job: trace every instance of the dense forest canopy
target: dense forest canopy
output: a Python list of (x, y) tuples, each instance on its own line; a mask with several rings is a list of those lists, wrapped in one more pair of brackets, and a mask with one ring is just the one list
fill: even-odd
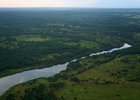
[[(22, 9), (14, 8), (0, 8), (0, 77), (2, 77), (19, 72), (32, 69), (50, 67), (53, 65), (67, 62), (80, 57), (87, 56), (85, 59), (79, 59), (75, 62), (71, 62), (67, 67), (67, 70), (60, 73), (52, 77), (48, 78), (43, 78), (32, 80), (28, 82), (15, 86), (10, 89), (0, 97), (0, 99), (5, 100), (73, 100), (91, 100), (95, 99), (100, 100), (108, 100), (111, 98), (114, 100), (139, 100), (140, 96), (140, 66), (140, 9), (98, 9), (66, 8), (68, 9), (60, 8), (20, 8)], [(107, 54), (97, 56), (89, 57), (88, 55), (92, 53), (110, 49), (116, 47), (121, 47), (125, 42), (133, 46), (131, 48)]]
[[(46, 9), (42, 10), (42, 11), (34, 9), (19, 9), (19, 10), (15, 8), (11, 9), (2, 9), (1, 7), (0, 14), (0, 71), (3, 72), (9, 69), (13, 69), (19, 71), (25, 70), (26, 69), (48, 67), (54, 64), (63, 63), (72, 59), (75, 58), (95, 52), (119, 46), (126, 42), (134, 45), (140, 43), (140, 13), (139, 9), (92, 9), (58, 9), (56, 8), (48, 10)], [(15, 73), (13, 71), (9, 73)], [(2, 76), (6, 74), (1, 74)]]

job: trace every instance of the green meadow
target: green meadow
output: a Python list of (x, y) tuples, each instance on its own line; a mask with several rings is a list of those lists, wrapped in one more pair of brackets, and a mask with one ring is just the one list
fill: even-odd
[[(59, 64), (63, 64), (77, 58), (78, 61), (69, 64), (67, 70), (61, 72), (54, 76), (47, 78), (41, 78), (29, 81), (15, 86), (6, 91), (0, 98), (0, 100), (95, 100), (93, 99), (102, 100), (139, 100), (140, 98), (140, 30), (140, 9), (134, 9), (133, 10), (127, 9), (77, 9), (57, 10), (29, 11), (25, 9), (19, 11), (17, 10), (9, 12), (10, 11), (0, 11), (0, 78), (10, 75), (29, 70), (34, 69), (40, 69), (53, 66)], [(98, 56), (91, 57), (87, 56), (92, 53), (109, 50), (113, 48), (120, 47), (124, 45), (124, 43), (132, 44), (132, 48), (126, 49), (112, 53)], [(79, 58), (84, 56), (88, 58), (81, 60)]]
[(42, 78), (33, 80), (13, 87), (6, 92), (1, 98), (3, 100), (8, 100), (7, 98), (11, 97), (14, 100), (36, 100), (40, 99), (44, 100), (48, 99), (49, 100), (91, 100), (95, 99), (104, 100), (111, 100), (109, 99), (118, 100), (139, 100), (140, 96), (140, 73), (139, 75), (140, 69), (140, 60), (139, 47), (137, 46), (130, 49), (113, 53), (111, 54), (107, 54), (93, 57), (89, 57), (85, 59), (81, 60), (69, 64), (67, 70), (60, 73), (52, 77), (48, 78)]

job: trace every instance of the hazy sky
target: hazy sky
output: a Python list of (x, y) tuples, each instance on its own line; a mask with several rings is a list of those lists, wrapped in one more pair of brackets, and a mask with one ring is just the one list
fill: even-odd
[(0, 0), (0, 7), (87, 7), (102, 8), (140, 8), (140, 0)]

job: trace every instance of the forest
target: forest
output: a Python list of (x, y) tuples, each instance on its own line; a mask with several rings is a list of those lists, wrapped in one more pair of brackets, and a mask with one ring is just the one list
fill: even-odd
[(95, 99), (106, 100), (110, 99), (121, 100), (119, 99), (126, 100), (139, 100), (140, 96), (140, 73), (139, 75), (140, 69), (140, 45), (138, 45), (133, 47), (126, 50), (118, 51), (110, 54), (106, 54), (98, 56), (89, 57), (85, 59), (76, 61), (69, 64), (67, 70), (60, 73), (52, 77), (48, 78), (41, 78), (29, 81), (11, 88), (3, 95), (1, 97), (2, 100), (91, 100)]
[(82, 57), (87, 56), (92, 53), (110, 49), (115, 47), (119, 47), (126, 43), (132, 45), (132, 48), (127, 49), (108, 54), (97, 56), (92, 57), (88, 57), (82, 60), (78, 59), (78, 61), (69, 64), (67, 70), (60, 73), (52, 77), (48, 78), (41, 78), (29, 81), (15, 86), (11, 88), (5, 93), (0, 97), (0, 100), (68, 100), (91, 100), (95, 99), (102, 100), (108, 100), (112, 97), (112, 100), (139, 100), (140, 96), (140, 54), (140, 10), (138, 9), (79, 9), (56, 9), (34, 10), (29, 8), (25, 9), (19, 10), (15, 8), (14, 10), (0, 10), (0, 77), (2, 77), (32, 69), (51, 67), (53, 65), (62, 64), (70, 61), (74, 59)]
[(0, 72), (0, 77), (26, 70), (38, 68), (49, 67), (54, 64), (63, 63), (82, 56), (90, 54), (90, 53), (108, 49), (113, 47), (117, 47), (121, 45), (125, 42), (132, 44), (132, 45), (140, 43), (140, 12), (136, 9), (132, 10), (100, 9), (82, 9), (70, 10), (72, 9), (64, 10), (56, 10), (38, 11), (34, 11), (25, 9), (21, 11), (17, 10), (12, 11), (4, 10), (0, 10), (0, 68), (1, 74)]

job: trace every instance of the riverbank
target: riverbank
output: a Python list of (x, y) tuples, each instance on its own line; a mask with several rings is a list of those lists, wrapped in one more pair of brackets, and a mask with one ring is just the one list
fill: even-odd
[[(88, 50), (86, 51), (82, 51), (82, 53), (78, 53), (74, 55), (69, 56), (71, 55), (64, 55), (58, 56), (60, 57), (56, 59), (55, 56), (54, 54), (54, 57), (52, 55), (51, 58), (55, 58), (53, 61), (48, 62), (46, 61), (42, 64), (37, 64), (32, 66), (28, 66), (22, 67), (24, 66), (20, 67), (16, 67), (15, 68), (13, 67), (4, 69), (6, 70), (1, 70), (0, 74), (0, 78), (11, 75), (18, 73), (20, 73), (26, 71), (35, 69), (39, 69), (48, 68), (54, 65), (60, 64), (64, 64), (65, 63), (73, 60), (74, 59), (80, 58), (79, 59), (83, 56), (89, 56), (93, 51)], [(124, 44), (122, 43), (123, 44), (118, 44), (114, 46), (107, 47), (103, 47), (93, 52), (95, 52), (104, 50), (108, 50), (112, 48), (118, 47)], [(50, 55), (52, 54), (47, 54)]]
[[(104, 100), (113, 99), (118, 100), (123, 99), (132, 100), (139, 100), (140, 96), (139, 94), (140, 92), (139, 73), (140, 69), (139, 66), (140, 54), (138, 53), (132, 53), (130, 54), (124, 53), (128, 51), (126, 50), (122, 51), (122, 53), (114, 53), (88, 57), (85, 59), (79, 60), (75, 62), (70, 63), (68, 66), (67, 70), (60, 73), (52, 77), (48, 78), (42, 78), (33, 80), (16, 86), (7, 91), (1, 98), (4, 100), (10, 96), (16, 100), (24, 100), (25, 98), (28, 100), (38, 97), (39, 99), (44, 98), (53, 98), (50, 100), (55, 100), (59, 99), (66, 100), (73, 100), (77, 99), (84, 100), (90, 100), (97, 99)], [(39, 92), (39, 95), (36, 94)]]
[[(40, 69), (40, 70), (38, 69), (27, 71), (19, 73), (12, 75), (6, 77), (0, 78), (0, 87), (3, 87), (0, 90), (0, 92), (1, 94), (5, 92), (6, 90), (15, 85), (31, 80), (42, 77), (49, 77), (54, 75), (64, 70), (66, 70), (67, 66), (69, 63), (68, 61), (67, 63), (58, 65), (55, 65), (49, 68)], [(93, 53), (89, 55), (90, 57), (95, 56), (101, 55), (114, 52), (115, 51), (117, 51), (129, 48), (132, 46), (126, 43), (124, 43), (124, 45), (118, 48), (114, 48), (110, 50), (106, 51), (99, 52), (95, 53)], [(71, 61), (73, 63), (77, 61), (77, 59), (75, 59)], [(86, 59), (86, 57), (81, 57), (81, 59)]]

